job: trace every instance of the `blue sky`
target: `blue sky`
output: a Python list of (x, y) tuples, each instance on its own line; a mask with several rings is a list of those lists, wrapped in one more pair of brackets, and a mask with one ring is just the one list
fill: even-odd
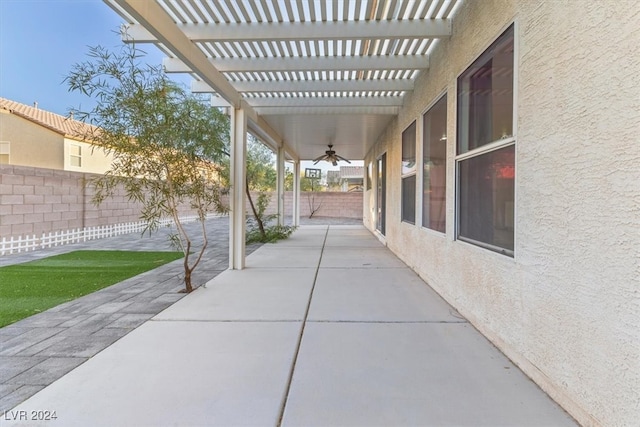
[[(73, 64), (87, 60), (88, 46), (100, 45), (115, 51), (121, 43), (120, 36), (116, 33), (122, 20), (115, 12), (100, 0), (0, 0), (0, 97), (31, 105), (37, 100), (39, 108), (66, 116), (71, 107), (89, 108), (92, 102), (78, 93), (68, 91), (63, 79), (71, 71)], [(148, 54), (148, 64), (160, 64), (163, 56), (161, 52), (151, 45), (141, 46)]]
[[(87, 60), (88, 46), (100, 45), (114, 51), (122, 44), (118, 31), (122, 19), (101, 0), (0, 0), (0, 97), (30, 105), (37, 101), (39, 108), (66, 116), (71, 108), (86, 110), (92, 106), (92, 100), (76, 92), (69, 92), (64, 80), (74, 64)], [(143, 49), (147, 52), (147, 62), (154, 65), (160, 65), (164, 55), (152, 45), (143, 45)], [(178, 75), (174, 79), (187, 84), (191, 78), (187, 75)], [(322, 162), (315, 166), (304, 166), (334, 169), (328, 163)], [(356, 166), (363, 162), (354, 162)]]

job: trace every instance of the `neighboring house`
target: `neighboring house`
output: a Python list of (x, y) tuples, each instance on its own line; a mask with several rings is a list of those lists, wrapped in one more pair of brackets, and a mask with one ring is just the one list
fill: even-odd
[(363, 191), (364, 187), (364, 166), (340, 166), (340, 175), (341, 191), (346, 192)]
[(0, 97), (0, 164), (5, 164), (90, 173), (103, 173), (108, 170), (113, 159), (112, 156), (82, 140), (79, 136), (87, 126), (83, 123), (70, 117), (66, 117), (37, 108), (37, 102), (30, 106), (6, 99)]
[(338, 171), (327, 171), (327, 185), (330, 191), (340, 191), (344, 192), (363, 191), (364, 187), (364, 166), (341, 166)]

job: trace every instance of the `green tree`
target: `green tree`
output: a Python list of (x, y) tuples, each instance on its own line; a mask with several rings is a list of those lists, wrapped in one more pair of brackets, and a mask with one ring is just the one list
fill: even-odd
[[(271, 199), (270, 192), (274, 191), (276, 186), (276, 171), (274, 166), (273, 155), (272, 151), (249, 134), (247, 145), (246, 170), (246, 194), (252, 211), (253, 219), (260, 235), (260, 241), (267, 241), (267, 236), (266, 225), (275, 215), (264, 215)], [(254, 202), (251, 192), (253, 190), (258, 192), (258, 199)]]
[(277, 174), (273, 152), (266, 146), (260, 142), (250, 134), (247, 141), (247, 146), (246, 173), (247, 183), (250, 189), (256, 191), (275, 191), (276, 186)]
[[(207, 246), (205, 219), (210, 212), (223, 212), (227, 210), (221, 199), (222, 188), (218, 178), (221, 172), (219, 165), (224, 156), (229, 130), (228, 118), (201, 98), (192, 94), (169, 79), (161, 68), (142, 64), (144, 53), (131, 44), (124, 44), (118, 52), (111, 52), (101, 46), (89, 48), (88, 60), (75, 64), (65, 80), (70, 91), (78, 91), (94, 99), (95, 107), (89, 111), (74, 111), (75, 117), (90, 125), (78, 130), (86, 140), (112, 154), (115, 158), (109, 171), (92, 181), (96, 189), (94, 202), (99, 204), (122, 185), (130, 199), (142, 204), (141, 218), (146, 222), (145, 232), (155, 232), (163, 218), (172, 218), (177, 230), (170, 238), (184, 253), (184, 283), (186, 292), (192, 292), (191, 276), (194, 270), (200, 262)], [(204, 243), (196, 252), (193, 246), (193, 238), (184, 227), (179, 216), (181, 208), (186, 206), (196, 212), (201, 224), (200, 230)]]
[[(246, 243), (260, 242), (265, 243), (287, 238), (295, 229), (294, 227), (269, 224), (278, 215), (266, 213), (270, 203), (272, 193), (276, 190), (277, 172), (275, 166), (275, 160), (273, 152), (249, 133), (247, 137), (246, 170), (246, 182), (245, 191), (252, 216), (247, 218)], [(229, 185), (229, 159), (225, 161), (226, 166), (222, 174), (225, 182)], [(252, 192), (257, 194), (257, 199), (253, 197)]]
[[(278, 216), (275, 214), (267, 215), (266, 211), (269, 206), (272, 194), (276, 189), (277, 174), (273, 152), (267, 147), (250, 135), (248, 139), (246, 170), (246, 192), (253, 216), (248, 221), (247, 242), (272, 242), (286, 238), (296, 229), (290, 226), (282, 226), (269, 223)], [(254, 203), (251, 191), (258, 192), (257, 198)]]

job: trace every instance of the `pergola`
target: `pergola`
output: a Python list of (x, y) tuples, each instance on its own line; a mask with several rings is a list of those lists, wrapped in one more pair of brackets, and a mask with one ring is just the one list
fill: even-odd
[(127, 22), (127, 39), (140, 43), (153, 43), (165, 53), (164, 67), (167, 72), (189, 73), (193, 76), (192, 91), (211, 93), (213, 105), (227, 107), (232, 119), (231, 164), (230, 269), (244, 269), (245, 200), (244, 196), (246, 136), (249, 131), (277, 152), (278, 176), (278, 203), (281, 220), (284, 212), (284, 160), (294, 162), (294, 224), (298, 223), (300, 161), (319, 157), (330, 143), (340, 155), (349, 159), (363, 159), (404, 103), (404, 98), (412, 92), (417, 75), (429, 66), (430, 54), (437, 40), (452, 35), (452, 17), (463, 0), (103, 0)]

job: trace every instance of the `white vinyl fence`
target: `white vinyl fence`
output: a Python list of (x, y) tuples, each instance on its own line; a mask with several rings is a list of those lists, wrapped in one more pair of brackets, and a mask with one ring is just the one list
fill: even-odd
[[(33, 251), (39, 249), (49, 248), (72, 243), (85, 242), (91, 240), (110, 237), (137, 232), (142, 232), (146, 226), (146, 222), (125, 223), (91, 227), (86, 227), (81, 229), (77, 229), (44, 233), (40, 236), (32, 235), (13, 237), (2, 237), (0, 244), (0, 256), (17, 253)], [(182, 223), (192, 222), (198, 220), (198, 216), (180, 217)], [(173, 219), (166, 218), (159, 222), (161, 226), (173, 225)]]

